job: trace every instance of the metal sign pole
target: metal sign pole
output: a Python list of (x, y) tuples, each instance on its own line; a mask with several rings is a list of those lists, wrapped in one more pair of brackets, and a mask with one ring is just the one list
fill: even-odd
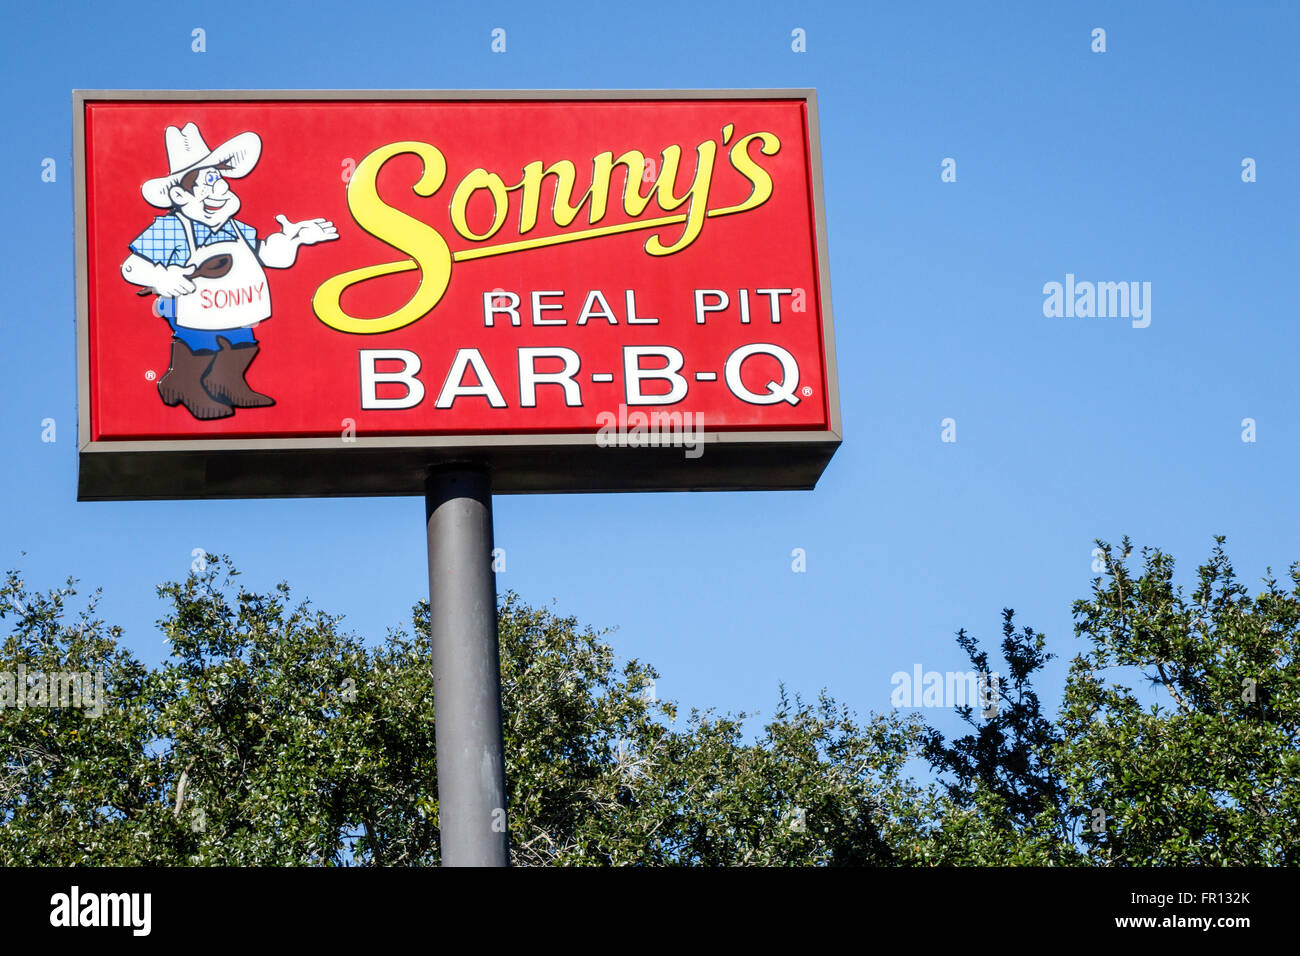
[(501, 695), (495, 583), (492, 567), (493, 531), (490, 475), (484, 470), (464, 469), (431, 473), (426, 488), (426, 508), (430, 599), (430, 629), (434, 683), (440, 841), (443, 866), (509, 866), (509, 852), (501, 711)]

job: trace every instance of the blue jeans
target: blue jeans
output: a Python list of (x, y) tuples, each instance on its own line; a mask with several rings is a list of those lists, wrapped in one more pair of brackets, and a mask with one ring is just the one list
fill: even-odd
[(219, 351), (220, 345), (217, 341), (218, 335), (226, 340), (232, 345), (257, 344), (252, 328), (245, 327), (223, 330), (208, 330), (192, 329), (178, 326), (173, 316), (164, 315), (172, 330), (174, 335), (187, 345), (194, 352), (203, 350)]

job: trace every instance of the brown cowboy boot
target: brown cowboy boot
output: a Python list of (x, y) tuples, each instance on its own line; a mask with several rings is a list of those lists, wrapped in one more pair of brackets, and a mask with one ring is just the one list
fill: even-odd
[(213, 362), (215, 353), (209, 350), (192, 351), (179, 337), (173, 337), (169, 370), (156, 383), (162, 401), (170, 408), (182, 403), (193, 417), (200, 420), (208, 420), (224, 418), (234, 414), (233, 409), (229, 404), (215, 400), (204, 388), (203, 377)]
[(274, 399), (250, 389), (244, 377), (249, 366), (260, 350), (256, 343), (245, 343), (233, 345), (223, 337), (217, 336), (221, 347), (203, 381), (204, 386), (212, 397), (237, 408), (255, 408), (275, 405)]

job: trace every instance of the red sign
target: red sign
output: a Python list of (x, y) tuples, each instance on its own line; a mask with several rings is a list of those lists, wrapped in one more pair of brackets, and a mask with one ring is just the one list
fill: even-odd
[(813, 102), (809, 93), (644, 94), (78, 93), (78, 212), (83, 497), (412, 493), (421, 468), (476, 457), (490, 463), (497, 491), (812, 486), (839, 439)]

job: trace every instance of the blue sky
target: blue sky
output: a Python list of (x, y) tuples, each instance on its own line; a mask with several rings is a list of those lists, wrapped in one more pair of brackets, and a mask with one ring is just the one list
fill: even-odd
[[(1094, 537), (1160, 546), (1179, 558), (1184, 581), (1221, 533), (1246, 581), (1300, 559), (1293, 479), (1297, 466), (1295, 262), (1300, 251), (1299, 132), (1293, 95), (1300, 86), (1300, 16), (1291, 4), (1090, 3), (942, 4), (356, 4), (253, 4), (13, 5), (0, 41), (7, 99), (0, 115), (4, 321), (0, 560), (40, 588), (72, 576), (105, 590), (104, 616), (127, 627), (126, 643), (147, 662), (163, 656), (154, 585), (186, 574), (194, 548), (232, 555), (252, 588), (284, 579), (368, 637), (402, 624), (427, 587), (422, 501), (415, 499), (77, 503), (71, 146), (73, 88), (688, 88), (815, 87), (819, 94), (830, 263), (845, 440), (815, 492), (497, 497), (496, 536), (508, 563), (497, 584), (614, 633), (616, 651), (657, 665), (660, 695), (693, 706), (771, 713), (779, 682), (808, 696), (823, 688), (861, 712), (888, 707), (892, 672), (966, 668), (952, 635), (960, 626), (995, 641), (1004, 605), (1047, 635), (1058, 660), (1046, 682), (1058, 688), (1074, 652), (1069, 603), (1089, 592)], [(1151, 323), (1044, 317), (1043, 286), (1070, 273), (1082, 280), (1151, 282)], [(192, 28), (207, 30), (207, 53), (190, 52)], [(507, 53), (491, 53), (491, 30), (507, 30)], [(957, 182), (940, 182), (941, 160), (956, 159)], [(57, 182), (40, 181), (44, 157), (57, 159)], [(791, 52), (792, 29), (806, 30), (807, 53)], [(942, 419), (956, 420), (957, 442), (941, 442)], [(792, 549), (806, 550), (807, 573), (791, 571)], [(1244, 157), (1257, 161), (1257, 182), (1241, 181)], [(1242, 442), (1242, 418), (1256, 420), (1257, 441)], [(1106, 53), (1090, 50), (1095, 27), (1106, 29)], [(56, 420), (57, 441), (42, 442), (43, 419)]]

